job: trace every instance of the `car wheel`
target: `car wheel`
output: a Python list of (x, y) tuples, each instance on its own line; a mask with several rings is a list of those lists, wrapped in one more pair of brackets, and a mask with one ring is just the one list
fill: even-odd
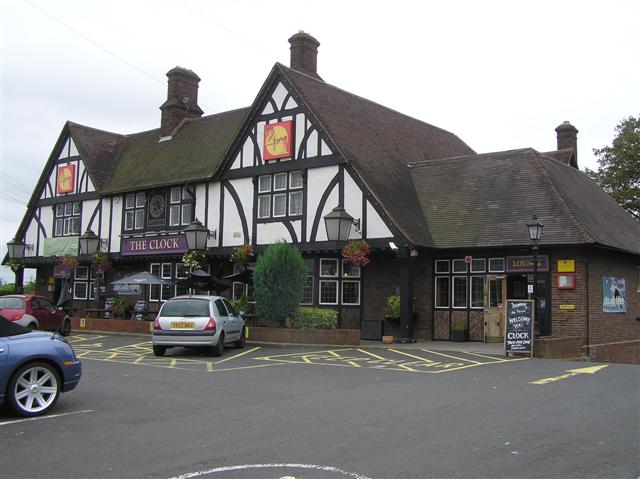
[(240, 340), (239, 338), (234, 344), (236, 348), (244, 348), (245, 344), (245, 329), (243, 328), (241, 332)]
[(213, 348), (213, 352), (212, 350), (213, 355), (219, 357), (220, 355), (221, 357), (224, 352), (224, 334), (225, 333), (221, 332), (217, 343)]
[(59, 398), (61, 386), (60, 378), (57, 372), (51, 365), (41, 362), (32, 362), (24, 365), (15, 372), (10, 381), (8, 389), (8, 402), (10, 406), (18, 415), (26, 417), (34, 417), (45, 413), (53, 407)]
[(30, 329), (32, 331), (37, 329), (37, 327), (35, 323), (30, 323), (27, 325), (28, 329)]
[(167, 348), (166, 346), (158, 345), (153, 345), (153, 351), (154, 355), (160, 357), (164, 356)]
[(65, 318), (62, 325), (60, 329), (61, 334), (66, 337), (70, 335), (71, 333), (71, 323), (69, 318)]

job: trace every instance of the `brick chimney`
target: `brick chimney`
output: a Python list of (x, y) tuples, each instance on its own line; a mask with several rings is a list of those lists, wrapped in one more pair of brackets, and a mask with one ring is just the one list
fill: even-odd
[(167, 72), (168, 82), (167, 100), (161, 106), (161, 126), (160, 131), (161, 137), (170, 136), (174, 130), (184, 118), (198, 118), (202, 116), (203, 112), (197, 102), (199, 77), (193, 71), (180, 67), (176, 67)]
[(573, 149), (577, 157), (577, 136), (578, 130), (568, 121), (564, 121), (562, 124), (555, 128), (557, 135), (557, 149), (560, 150), (569, 148)]
[(305, 73), (316, 78), (321, 79), (317, 73), (317, 53), (320, 43), (313, 37), (302, 30), (287, 40), (291, 45), (290, 49), (291, 53), (290, 62), (290, 67), (295, 70)]

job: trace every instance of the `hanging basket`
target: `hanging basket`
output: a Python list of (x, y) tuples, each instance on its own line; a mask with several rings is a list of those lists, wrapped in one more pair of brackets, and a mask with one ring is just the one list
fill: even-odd
[(347, 263), (349, 263), (360, 266), (366, 266), (369, 262), (368, 256), (370, 252), (370, 248), (366, 241), (362, 240), (349, 241), (346, 246), (342, 250), (342, 256)]

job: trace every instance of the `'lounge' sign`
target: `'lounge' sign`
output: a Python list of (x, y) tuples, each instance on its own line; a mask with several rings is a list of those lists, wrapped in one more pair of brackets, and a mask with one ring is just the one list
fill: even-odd
[[(534, 272), (534, 260), (533, 256), (510, 256), (506, 258), (506, 272)], [(540, 272), (545, 272), (549, 271), (549, 259), (547, 255), (537, 256), (537, 261), (538, 265), (537, 270)]]
[(127, 238), (122, 240), (121, 255), (125, 256), (138, 255), (181, 253), (188, 252), (186, 237), (180, 233), (180, 235)]

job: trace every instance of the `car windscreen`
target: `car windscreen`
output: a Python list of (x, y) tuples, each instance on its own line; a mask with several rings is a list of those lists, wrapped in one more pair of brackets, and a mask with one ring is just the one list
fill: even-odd
[(29, 333), (31, 330), (16, 323), (8, 320), (4, 318), (0, 317), (0, 337), (6, 337), (19, 335)]
[(164, 304), (160, 313), (160, 316), (165, 317), (210, 317), (209, 308), (209, 301), (200, 299), (185, 299), (183, 300), (176, 300), (168, 301)]
[(9, 297), (0, 297), (0, 308), (15, 309), (24, 309), (25, 305), (25, 302), (23, 298)]

